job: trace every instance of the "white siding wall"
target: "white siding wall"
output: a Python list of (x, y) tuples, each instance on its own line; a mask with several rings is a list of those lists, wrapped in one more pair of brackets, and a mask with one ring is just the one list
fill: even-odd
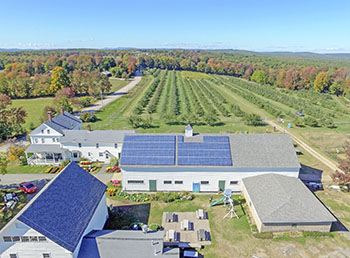
[[(105, 223), (108, 217), (108, 212), (106, 200), (106, 195), (103, 195), (99, 204), (91, 220), (83, 234), (83, 236), (84, 236), (93, 230), (99, 230), (103, 229)], [(73, 254), (73, 258), (79, 257), (78, 256), (79, 252), (82, 240), (82, 238)]]
[(59, 245), (49, 239), (45, 242), (12, 242), (8, 243), (3, 241), (3, 236), (43, 236), (43, 235), (31, 228), (27, 226), (23, 223), (17, 220), (8, 225), (1, 233), (0, 238), (0, 258), (8, 258), (10, 254), (17, 254), (19, 258), (39, 258), (43, 256), (43, 253), (50, 253), (52, 257), (63, 258), (73, 258), (72, 253), (68, 251)]
[[(266, 173), (276, 173), (288, 176), (298, 177), (299, 172), (299, 168), (281, 169), (277, 170), (267, 169), (246, 169), (234, 170), (214, 168), (213, 169), (205, 168), (128, 168), (123, 167), (122, 170), (122, 178), (123, 190), (130, 191), (149, 191), (149, 180), (157, 180), (157, 191), (179, 191), (183, 190), (188, 191), (193, 191), (193, 183), (199, 183), (202, 181), (209, 181), (209, 184), (205, 185), (201, 184), (200, 189), (201, 192), (216, 192), (219, 188), (219, 181), (224, 180), (225, 182), (225, 189), (231, 189), (234, 191), (241, 191), (241, 179), (245, 177), (254, 176)], [(129, 184), (127, 180), (143, 180), (144, 184)], [(238, 184), (230, 185), (230, 181), (238, 181)], [(183, 184), (175, 184), (175, 181), (183, 181)], [(172, 181), (172, 184), (164, 184), (164, 181)]]
[[(0, 236), (0, 258), (8, 258), (10, 254), (16, 253), (19, 258), (41, 258), (43, 253), (50, 253), (53, 258), (76, 258), (78, 255), (82, 239), (80, 241), (74, 253), (72, 253), (54, 242), (47, 238), (47, 242), (12, 242), (8, 243), (3, 241), (3, 236), (43, 236), (43, 235), (21, 222), (17, 220), (7, 225), (1, 233)], [(106, 221), (108, 214), (106, 203), (106, 198), (104, 194), (91, 220), (83, 234), (83, 236), (93, 230), (98, 230), (102, 229)]]
[[(75, 152), (79, 153), (80, 157), (84, 157), (90, 159), (88, 160), (94, 161), (98, 160), (103, 162), (107, 161), (108, 162), (110, 160), (111, 156), (110, 154), (108, 159), (106, 159), (106, 155), (105, 152), (107, 151), (115, 157), (119, 158), (119, 153), (121, 153), (122, 144), (118, 142), (118, 147), (116, 148), (114, 147), (114, 143), (106, 144), (99, 143), (99, 148), (96, 148), (96, 144), (90, 145), (82, 143), (81, 147), (78, 146), (78, 143), (71, 143), (69, 144), (65, 143), (60, 145), (62, 148), (67, 149), (72, 153), (71, 159), (76, 161), (80, 158), (73, 159), (73, 152)], [(99, 153), (103, 153), (103, 157), (99, 156)]]
[[(62, 135), (62, 134), (56, 131), (50, 127), (45, 124), (42, 124), (32, 132), (30, 136), (31, 142), (33, 144), (60, 144), (59, 141)], [(44, 142), (42, 141), (43, 139), (44, 141)], [(49, 129), (49, 133), (48, 131)]]

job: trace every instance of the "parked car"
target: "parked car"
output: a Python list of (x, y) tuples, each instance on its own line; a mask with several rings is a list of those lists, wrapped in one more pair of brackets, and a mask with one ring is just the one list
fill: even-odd
[(296, 111), (296, 114), (300, 116), (304, 116), (303, 112), (301, 111)]
[(38, 188), (33, 184), (30, 182), (26, 182), (19, 184), (18, 188), (24, 192), (25, 192), (29, 194), (36, 192)]

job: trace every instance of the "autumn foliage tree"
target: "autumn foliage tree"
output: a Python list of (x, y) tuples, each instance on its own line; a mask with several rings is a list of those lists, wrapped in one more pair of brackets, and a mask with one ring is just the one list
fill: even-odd
[(56, 93), (59, 90), (63, 88), (71, 86), (70, 85), (70, 83), (69, 78), (65, 69), (61, 67), (57, 66), (52, 71), (51, 77), (50, 90), (52, 93)]
[(338, 167), (343, 171), (341, 172), (337, 170), (331, 175), (333, 181), (337, 183), (342, 186), (346, 186), (348, 191), (350, 190), (350, 141), (346, 141), (344, 144), (345, 154), (345, 158), (340, 160), (339, 163)]
[(320, 72), (316, 77), (315, 81), (314, 82), (314, 87), (315, 91), (320, 92), (322, 92), (329, 86), (330, 82), (329, 78), (328, 77), (326, 72)]
[(4, 94), (0, 94), (0, 139), (6, 139), (14, 135), (20, 134), (24, 132), (22, 126), (25, 122), (26, 112), (23, 108), (24, 107), (10, 107), (12, 103), (10, 97)]

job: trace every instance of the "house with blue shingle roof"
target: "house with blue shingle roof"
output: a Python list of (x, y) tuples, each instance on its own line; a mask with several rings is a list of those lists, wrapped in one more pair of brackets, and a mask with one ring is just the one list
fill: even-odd
[(54, 117), (52, 116), (51, 112), (48, 112), (48, 120), (40, 125), (29, 134), (31, 144), (27, 150), (26, 149), (28, 163), (32, 165), (41, 164), (51, 164), (55, 165), (61, 163), (69, 154), (69, 152), (60, 146), (60, 139), (65, 135), (64, 132), (66, 130), (81, 130), (82, 126), (82, 122), (80, 119), (61, 108), (60, 114)]
[(107, 186), (76, 164), (72, 162), (50, 182), (26, 205), (24, 209), (13, 218), (0, 232), (0, 257), (10, 257), (10, 254), (17, 254), (17, 257), (25, 258), (50, 257), (65, 257), (73, 258), (77, 257), (83, 237), (93, 230), (101, 230), (103, 227), (108, 217), (105, 193)]

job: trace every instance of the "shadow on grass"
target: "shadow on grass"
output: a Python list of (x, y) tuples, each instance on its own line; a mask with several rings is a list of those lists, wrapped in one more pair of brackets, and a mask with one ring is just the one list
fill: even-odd
[(151, 206), (150, 202), (145, 204), (126, 205), (124, 206), (113, 206), (112, 208), (113, 212), (117, 212), (122, 213), (128, 215), (132, 215), (142, 223), (146, 224), (148, 223)]

